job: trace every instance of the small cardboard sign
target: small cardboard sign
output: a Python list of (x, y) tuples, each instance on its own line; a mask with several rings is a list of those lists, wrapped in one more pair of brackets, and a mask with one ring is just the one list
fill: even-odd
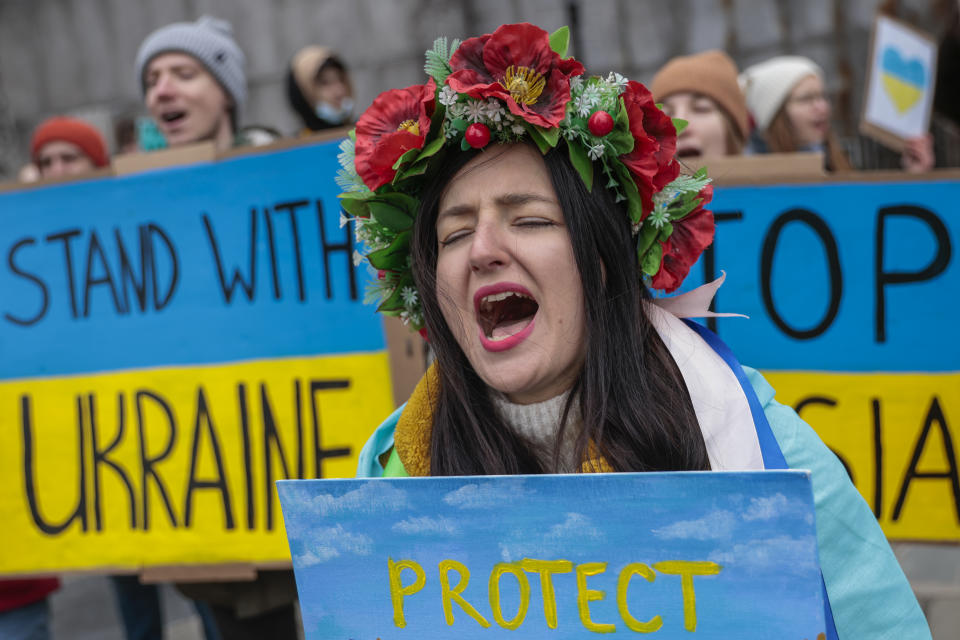
[(809, 473), (800, 471), (729, 473), (702, 472), (280, 481), (278, 487), (297, 580), (306, 638), (326, 640), (416, 638), (482, 639), (527, 637), (582, 638), (591, 633), (628, 634), (658, 632), (658, 638), (683, 638), (695, 631), (704, 638), (814, 638), (824, 631), (824, 613)]
[(931, 36), (891, 17), (879, 15), (874, 27), (861, 127), (862, 132), (897, 150), (901, 149), (905, 140), (921, 136), (928, 132), (934, 94), (937, 43)]

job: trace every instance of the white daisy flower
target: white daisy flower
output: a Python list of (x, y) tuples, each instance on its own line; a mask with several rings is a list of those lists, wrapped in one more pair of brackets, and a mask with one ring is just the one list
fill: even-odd
[(574, 108), (577, 114), (581, 117), (588, 117), (592, 111), (592, 105), (590, 99), (584, 94), (577, 97), (574, 104)]
[(599, 102), (601, 97), (600, 92), (597, 86), (591, 84), (586, 87), (581, 95), (592, 106), (596, 106)]
[(622, 91), (625, 87), (628, 81), (624, 76), (618, 73), (611, 71), (606, 80), (610, 84), (614, 85), (618, 90), (618, 91)]
[(583, 87), (583, 80), (582, 76), (576, 76), (570, 79), (570, 87), (571, 91), (576, 91)]
[(463, 115), (464, 118), (474, 123), (479, 122), (485, 118), (485, 103), (474, 100), (470, 100), (464, 105), (465, 107)]
[(662, 229), (665, 224), (669, 221), (669, 216), (666, 210), (658, 207), (650, 214), (648, 218), (655, 229)]
[(493, 98), (489, 98), (485, 104), (485, 116), (491, 121), (496, 123), (500, 122), (504, 113), (504, 110), (499, 101)]
[(364, 259), (365, 259), (363, 255), (358, 251), (354, 249), (353, 258), (353, 264), (355, 267), (361, 265)]
[(588, 151), (588, 155), (592, 160), (596, 160), (600, 158), (604, 155), (605, 147), (602, 143), (591, 146)]
[(417, 304), (418, 298), (416, 289), (408, 286), (401, 289), (400, 294), (405, 306), (409, 309)]
[(525, 130), (523, 126), (519, 124), (512, 124), (511, 129), (512, 133), (519, 136), (524, 134)]
[(438, 97), (439, 102), (446, 107), (450, 107), (456, 103), (459, 96), (450, 86), (445, 85), (441, 90)]

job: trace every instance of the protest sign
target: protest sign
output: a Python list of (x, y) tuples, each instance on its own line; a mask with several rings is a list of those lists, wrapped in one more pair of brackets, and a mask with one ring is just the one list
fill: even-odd
[(863, 110), (860, 126), (862, 132), (897, 150), (902, 148), (904, 140), (921, 136), (928, 132), (933, 103), (937, 56), (937, 43), (932, 36), (889, 16), (879, 15), (873, 29)]
[(842, 460), (890, 539), (960, 541), (960, 474), (956, 458), (960, 434), (960, 342), (956, 338), (960, 268), (954, 254), (960, 230), (955, 204), (960, 198), (960, 182), (956, 173), (913, 180), (883, 176), (883, 182), (863, 175), (813, 184), (718, 187), (712, 204), (717, 222), (716, 243), (692, 270), (687, 289), (725, 271), (728, 279), (716, 298), (716, 309), (747, 314), (751, 319), (722, 319), (709, 322), (744, 364), (761, 370), (777, 392), (777, 400), (795, 407)]
[(824, 630), (824, 615), (809, 475), (803, 471), (738, 473), (656, 473), (290, 481), (278, 483), (295, 570), (306, 638), (485, 638), (532, 637), (581, 638), (590, 633), (628, 634), (657, 632), (657, 637), (678, 638), (688, 636), (754, 638), (814, 638)]
[(0, 466), (1, 574), (100, 568), (136, 569), (169, 565), (266, 564), (290, 561), (273, 482), (281, 478), (353, 476), (359, 449), (373, 426), (393, 409), (390, 368), (382, 321), (362, 300), (367, 270), (354, 266), (352, 229), (341, 225), (336, 183), (336, 141), (134, 174), (0, 194)]

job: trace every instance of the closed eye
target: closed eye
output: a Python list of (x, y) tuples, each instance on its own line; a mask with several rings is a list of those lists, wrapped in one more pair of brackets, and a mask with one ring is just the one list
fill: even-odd
[(461, 239), (465, 238), (472, 233), (472, 229), (461, 229), (448, 234), (443, 240), (439, 240), (439, 244), (445, 247), (450, 245)]
[(542, 227), (553, 226), (557, 224), (555, 221), (544, 218), (520, 218), (514, 222), (514, 226), (527, 227)]

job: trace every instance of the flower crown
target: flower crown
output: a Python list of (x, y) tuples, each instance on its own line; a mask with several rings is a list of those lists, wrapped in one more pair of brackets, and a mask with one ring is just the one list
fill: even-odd
[(354, 219), (357, 240), (368, 253), (354, 253), (357, 265), (365, 258), (379, 275), (368, 290), (367, 302), (377, 301), (381, 313), (399, 317), (414, 329), (423, 328), (423, 314), (412, 274), (409, 247), (413, 225), (430, 160), (445, 146), (482, 149), (491, 143), (510, 143), (529, 138), (545, 154), (564, 140), (572, 163), (589, 191), (597, 180), (625, 204), (633, 226), (642, 274), (652, 288), (672, 292), (680, 285), (694, 262), (714, 238), (713, 214), (704, 208), (713, 195), (705, 170), (682, 176), (675, 156), (677, 135), (687, 123), (672, 119), (659, 109), (647, 88), (614, 72), (604, 77), (585, 77), (582, 63), (565, 57), (570, 34), (566, 26), (551, 34), (529, 23), (500, 26), (494, 33), (450, 43), (442, 36), (426, 54), (427, 83), (380, 93), (342, 144), (337, 184), (344, 190), (340, 196), (346, 219)]

